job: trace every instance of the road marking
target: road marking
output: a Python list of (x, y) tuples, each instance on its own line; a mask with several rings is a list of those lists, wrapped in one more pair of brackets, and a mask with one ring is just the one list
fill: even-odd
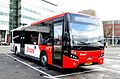
[[(78, 75), (90, 72), (93, 72), (99, 70), (99, 71), (104, 69), (95, 69), (93, 70), (85, 71), (81, 72), (73, 73), (61, 75), (53, 76), (56, 78), (66, 77), (69, 76), (77, 75), (80, 74)], [(47, 78), (49, 77), (45, 76), (43, 77)]]
[(120, 60), (115, 59), (111, 58), (105, 58), (106, 63), (107, 62), (110, 61), (114, 61), (119, 62)]
[(98, 74), (98, 79), (103, 79), (105, 77), (110, 78), (110, 76), (105, 74)]
[[(92, 72), (98, 70), (100, 71), (101, 69), (102, 71), (104, 70), (111, 71), (109, 72), (120, 74), (120, 71), (118, 71), (111, 69), (101, 67), (95, 66), (92, 67), (94, 68), (98, 68), (96, 69), (95, 69), (87, 71), (74, 73), (61, 75), (55, 76), (53, 76), (41, 70), (37, 69), (37, 68), (30, 65), (12, 56), (6, 53), (3, 53), (6, 55), (12, 58), (13, 59), (14, 59), (23, 64), (37, 71), (46, 75), (47, 76), (43, 76), (43, 77), (48, 78), (57, 79), (63, 77), (70, 76), (74, 75), (81, 74), (89, 72)], [(109, 60), (115, 60), (113, 59), (106, 59)]]
[[(99, 68), (100, 69), (109, 71), (113, 73), (118, 74), (120, 75), (120, 71), (118, 70), (111, 69), (106, 67), (101, 67), (95, 66), (92, 68)], [(120, 66), (120, 65), (119, 64), (119, 66)]]
[[(111, 69), (100, 67), (101, 65), (98, 66), (94, 65), (93, 66), (85, 67), (86, 68), (92, 68), (94, 70), (92, 70), (81, 72), (74, 73), (61, 75), (55, 76), (54, 77), (58, 78), (70, 76), (74, 75), (83, 74), (84, 73), (98, 71), (96, 70), (101, 71), (106, 70), (112, 72), (113, 73), (120, 74), (120, 71), (117, 71), (113, 69)], [(106, 62), (113, 61), (118, 61), (120, 60), (111, 59), (107, 58), (106, 60), (105, 58)], [(49, 77), (45, 76), (43, 76), (47, 78)], [(117, 66), (118, 66), (118, 65), (117, 64)], [(120, 65), (119, 64), (119, 66), (120, 66)]]
[(112, 65), (112, 67), (119, 68), (120, 70), (120, 65), (116, 64), (114, 65)]
[[(6, 53), (3, 53), (6, 55), (12, 58), (13, 59), (14, 59), (19, 62), (35, 70), (46, 75), (47, 75), (48, 78), (57, 79), (59, 78), (56, 78), (53, 76), (45, 72), (34, 67), (18, 59)], [(44, 77), (44, 76), (43, 75), (43, 77)]]
[[(60, 78), (70, 76), (77, 75), (80, 74), (78, 75), (90, 72), (99, 71), (103, 71), (104, 70), (105, 71), (106, 70), (116, 74), (120, 74), (120, 71), (118, 71), (111, 69), (101, 67), (95, 66), (91, 66), (89, 67), (84, 67), (87, 68), (92, 68), (94, 70), (92, 70), (81, 72), (74, 73), (61, 75), (55, 76), (53, 77), (58, 78)], [(48, 78), (48, 76), (45, 76), (43, 77)]]

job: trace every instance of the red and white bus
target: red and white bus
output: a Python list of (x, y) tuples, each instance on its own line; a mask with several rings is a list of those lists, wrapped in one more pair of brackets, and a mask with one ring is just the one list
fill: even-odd
[(99, 64), (103, 64), (104, 58), (104, 41), (103, 28), (99, 20), (92, 16), (84, 15), (86, 14), (70, 13), (63, 13), (43, 20), (33, 23), (29, 26), (25, 26), (12, 30), (12, 35), (13, 39), (11, 45), (11, 49), (16, 53), (14, 54), (19, 54), (19, 55), (31, 57), (35, 59), (40, 60), (43, 66), (49, 65), (56, 66), (62, 68), (75, 68), (84, 65), (90, 65)]

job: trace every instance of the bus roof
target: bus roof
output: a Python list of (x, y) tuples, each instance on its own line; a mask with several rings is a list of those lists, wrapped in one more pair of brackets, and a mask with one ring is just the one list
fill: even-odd
[(66, 14), (78, 14), (82, 15), (89, 16), (93, 18), (95, 18), (97, 17), (93, 16), (87, 14), (79, 13), (74, 13), (64, 12), (66, 13), (59, 14), (45, 19), (32, 23), (31, 26), (33, 26), (40, 23), (45, 22), (49, 20), (51, 20), (65, 15)]
[(16, 31), (23, 31), (21, 30), (27, 31), (40, 32), (49, 33), (50, 32), (50, 28), (44, 26), (38, 27), (40, 26), (35, 26), (25, 25), (27, 26), (22, 26), (15, 29), (11, 30), (11, 32)]
[(35, 25), (46, 21), (51, 20), (55, 18), (57, 18), (65, 15), (67, 13), (61, 13), (63, 14), (59, 14), (45, 19), (32, 23), (31, 25)]

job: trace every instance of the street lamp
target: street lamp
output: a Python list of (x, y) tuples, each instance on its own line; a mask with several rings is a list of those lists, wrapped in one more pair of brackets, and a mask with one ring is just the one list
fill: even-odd
[(112, 20), (112, 44), (114, 47), (114, 20)]

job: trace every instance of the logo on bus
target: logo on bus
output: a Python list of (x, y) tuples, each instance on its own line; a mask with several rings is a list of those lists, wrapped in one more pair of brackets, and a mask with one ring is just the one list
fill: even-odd
[(27, 52), (34, 53), (34, 49), (32, 48), (27, 47)]

